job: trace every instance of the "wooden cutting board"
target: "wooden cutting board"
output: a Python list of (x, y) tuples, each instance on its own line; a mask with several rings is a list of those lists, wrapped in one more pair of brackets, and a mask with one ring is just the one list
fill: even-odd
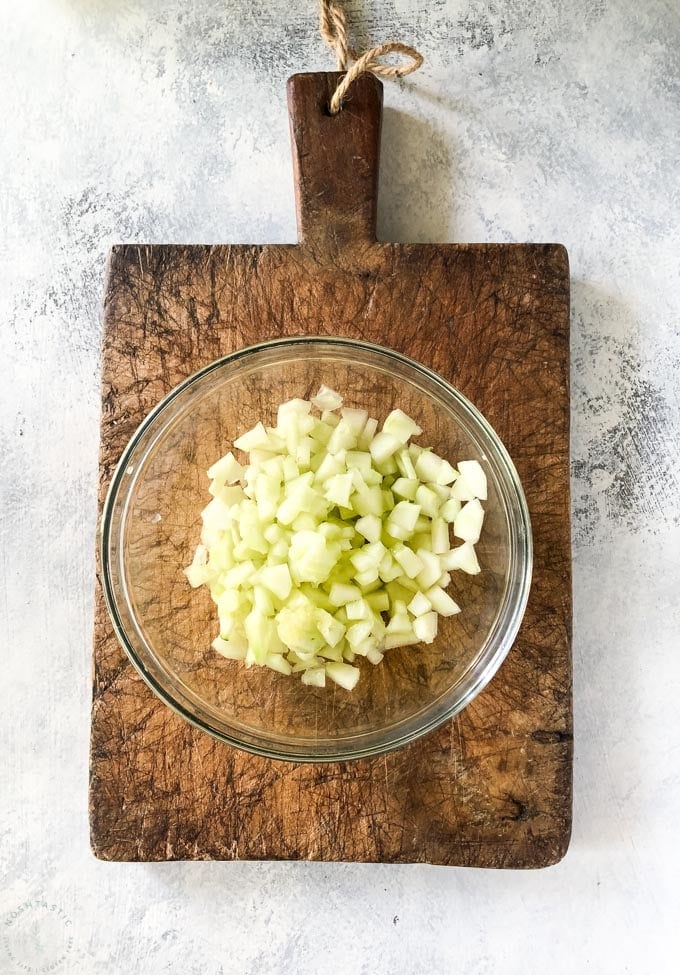
[(271, 761), (232, 748), (193, 728), (154, 697), (128, 661), (113, 632), (99, 585), (96, 592), (90, 794), (91, 839), (95, 855), (106, 860), (222, 859), (303, 859), (431, 863), (494, 867), (539, 867), (557, 862), (567, 850), (571, 825), (572, 720), (570, 636), (571, 618), (569, 473), (569, 280), (567, 252), (560, 244), (377, 244), (375, 226), (382, 87), (372, 75), (358, 79), (341, 114), (331, 118), (325, 110), (339, 74), (295, 75), (288, 87), (300, 238), (298, 245), (226, 246), (119, 246), (112, 250), (105, 296), (100, 479), (100, 503), (125, 444), (146, 413), (181, 380), (218, 357), (267, 338), (301, 334), (341, 335), (385, 344), (428, 365), (451, 381), (480, 408), (506, 443), (525, 487), (534, 530), (535, 572), (528, 609), (516, 643), (493, 682), (457, 718), (420, 741), (386, 756), (346, 764), (308, 765)]

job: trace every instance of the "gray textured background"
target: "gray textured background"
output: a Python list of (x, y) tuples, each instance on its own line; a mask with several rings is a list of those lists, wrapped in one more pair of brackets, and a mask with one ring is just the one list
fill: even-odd
[(144, 0), (0, 0), (0, 348), (4, 377), (0, 387), (0, 634), (2, 657), (0, 858), (0, 972), (149, 973), (359, 973), (672, 972), (678, 925), (680, 551), (678, 187), (680, 148), (680, 6), (676, 0), (395, 0), (347, 4), (361, 43), (395, 37), (414, 41), (428, 58), (424, 69), (405, 82), (387, 84), (379, 233), (390, 240), (540, 240), (565, 242), (570, 252), (573, 278), (573, 508), (575, 587), (575, 826), (571, 850), (561, 865), (540, 873), (490, 873), (437, 868), (307, 864), (105, 865), (90, 857), (87, 834), (86, 789), (97, 443), (99, 314), (105, 255), (112, 242), (286, 242), (295, 237), (284, 84), (290, 72), (332, 67), (317, 33), (315, 0)]

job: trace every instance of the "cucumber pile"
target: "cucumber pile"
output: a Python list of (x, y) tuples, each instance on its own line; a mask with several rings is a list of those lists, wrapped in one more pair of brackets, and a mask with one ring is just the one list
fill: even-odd
[[(460, 613), (460, 608), (447, 592), (453, 570), (474, 574), (480, 571), (475, 549), (482, 528), (487, 490), (486, 476), (478, 461), (460, 461), (457, 467), (411, 440), (423, 432), (400, 408), (389, 413), (382, 426), (364, 410), (344, 407), (341, 395), (324, 386), (312, 400), (294, 399), (279, 406), (275, 428), (259, 424), (233, 442), (245, 458), (241, 463), (231, 451), (208, 469), (212, 499), (203, 511), (201, 539), (186, 575), (192, 587), (207, 585), (216, 604), (220, 630), (211, 646), (225, 657), (268, 667), (284, 675), (299, 674), (306, 685), (323, 687), (328, 679), (351, 691), (360, 677), (357, 657), (378, 665), (390, 649), (435, 641), (439, 617)], [(451, 546), (450, 532), (461, 544)]]

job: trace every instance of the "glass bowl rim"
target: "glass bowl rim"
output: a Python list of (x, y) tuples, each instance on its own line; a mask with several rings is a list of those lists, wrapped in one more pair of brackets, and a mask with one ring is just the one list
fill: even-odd
[[(171, 389), (141, 421), (127, 443), (111, 477), (101, 514), (99, 552), (103, 593), (107, 609), (116, 637), (135, 669), (155, 695), (174, 712), (200, 730), (229, 745), (262, 757), (293, 762), (322, 763), (354, 760), (389, 753), (430, 733), (460, 712), (480, 693), (498, 671), (514, 642), (525, 612), (531, 586), (533, 566), (533, 543), (529, 510), (517, 471), (501, 439), (477, 407), (455, 387), (432, 369), (395, 350), (363, 340), (322, 335), (280, 337), (245, 347), (214, 360), (191, 374)], [(448, 705), (435, 709), (430, 705), (397, 723), (396, 728), (405, 725), (406, 729), (382, 742), (351, 747), (352, 739), (379, 735), (381, 730), (330, 740), (340, 746), (331, 753), (312, 753), (310, 743), (289, 747), (262, 743), (266, 738), (254, 731), (250, 740), (211, 726), (174, 698), (147, 668), (129, 636), (119, 612), (112, 575), (112, 561), (109, 555), (113, 513), (119, 500), (125, 504), (127, 492), (120, 492), (122, 481), (137, 446), (147, 432), (178, 397), (214, 372), (275, 348), (298, 348), (306, 346), (356, 353), (364, 352), (380, 356), (418, 373), (452, 399), (494, 449), (496, 465), (500, 468), (507, 510), (511, 513), (509, 528), (521, 548), (514, 556), (522, 571), (516, 580), (514, 601), (505, 594), (501, 609), (506, 618), (478, 661), (484, 665), (462, 696), (452, 696)], [(446, 692), (437, 700), (446, 702), (450, 697)]]

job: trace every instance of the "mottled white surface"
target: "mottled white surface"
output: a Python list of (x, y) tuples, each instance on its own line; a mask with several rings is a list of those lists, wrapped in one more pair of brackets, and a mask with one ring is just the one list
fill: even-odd
[(509, 873), (403, 866), (244, 863), (115, 865), (94, 861), (88, 847), (86, 796), (98, 413), (99, 314), (105, 255), (112, 242), (290, 241), (295, 236), (284, 85), (288, 73), (332, 66), (316, 32), (314, 0), (0, 0), (0, 352), (0, 635), (2, 654), (0, 845), (0, 973), (298, 973), (619, 973), (677, 972), (679, 902), (680, 727), (680, 556), (678, 178), (680, 151), (680, 9), (675, 0), (390, 0), (348, 4), (361, 43), (395, 36), (418, 43), (427, 66), (405, 83), (386, 85), (380, 232), (390, 240), (548, 240), (568, 245), (573, 275), (573, 489), (575, 630), (575, 822), (571, 848), (561, 865), (541, 872)]

